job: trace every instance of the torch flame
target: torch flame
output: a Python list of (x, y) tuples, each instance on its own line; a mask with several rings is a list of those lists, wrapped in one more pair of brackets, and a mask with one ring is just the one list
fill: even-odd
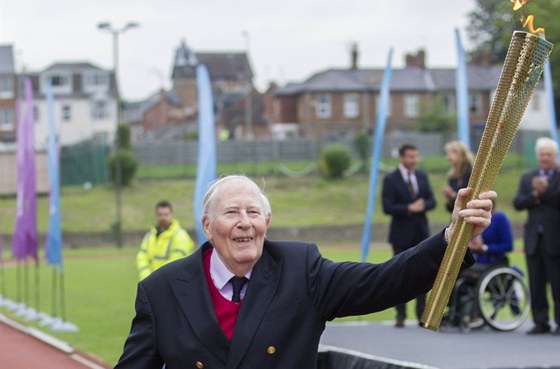
[[(535, 33), (540, 33), (544, 35), (545, 31), (544, 27), (539, 27), (535, 29), (533, 23), (534, 19), (534, 15), (529, 15), (526, 17), (522, 15), (520, 20), (521, 20), (523, 27), (528, 29), (530, 33), (537, 34)], [(528, 0), (509, 0), (514, 4), (513, 7), (513, 12), (517, 11), (522, 8), (526, 4)]]
[(528, 28), (529, 32), (534, 33), (532, 34), (540, 33), (544, 35), (545, 31), (546, 30), (542, 27), (537, 28), (535, 29), (533, 24), (534, 16), (529, 14), (523, 23), (523, 27), (524, 27)]
[(513, 9), (515, 11), (516, 11), (522, 8), (525, 4), (527, 0), (509, 0), (514, 4)]

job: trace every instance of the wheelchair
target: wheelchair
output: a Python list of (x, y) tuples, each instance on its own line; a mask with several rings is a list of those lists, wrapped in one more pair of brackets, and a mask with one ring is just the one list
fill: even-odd
[(481, 328), (486, 325), (497, 331), (511, 331), (521, 326), (528, 316), (530, 305), (530, 297), (527, 284), (524, 280), (522, 271), (516, 267), (506, 265), (494, 266), (482, 271), (468, 273), (468, 270), (460, 274), (452, 292), (448, 306), (442, 320), (441, 328), (458, 327), (461, 332), (467, 332), (473, 329)]

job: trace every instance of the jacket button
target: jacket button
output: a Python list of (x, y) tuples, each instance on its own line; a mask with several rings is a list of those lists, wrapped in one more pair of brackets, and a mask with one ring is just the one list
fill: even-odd
[(201, 369), (205, 368), (204, 367), (203, 363), (201, 361), (197, 361), (195, 364), (196, 368)]
[(271, 355), (275, 354), (276, 350), (277, 349), (273, 346), (269, 346), (267, 349), (267, 353), (270, 355)]

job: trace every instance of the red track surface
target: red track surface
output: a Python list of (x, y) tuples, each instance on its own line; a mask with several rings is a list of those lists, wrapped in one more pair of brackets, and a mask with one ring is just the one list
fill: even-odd
[(68, 353), (58, 348), (52, 346), (33, 336), (0, 321), (0, 369), (13, 369), (11, 368), (31, 369), (104, 369), (109, 367), (79, 353)]

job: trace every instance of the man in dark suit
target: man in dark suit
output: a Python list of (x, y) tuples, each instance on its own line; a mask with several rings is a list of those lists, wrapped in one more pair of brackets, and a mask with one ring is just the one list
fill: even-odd
[[(115, 369), (160, 369), (165, 363), (166, 369), (205, 368), (253, 369), (257, 368), (312, 369), (317, 367), (317, 349), (326, 321), (343, 316), (363, 314), (385, 309), (429, 290), (432, 286), (448, 241), (460, 216), (474, 226), (474, 235), (480, 234), (489, 224), (492, 200), (497, 195), (491, 191), (483, 193), (464, 210), (460, 210), (470, 189), (462, 190), (449, 227), (423, 242), (417, 247), (382, 264), (342, 262), (336, 263), (323, 258), (314, 244), (298, 242), (279, 242), (266, 240), (266, 233), (271, 217), (269, 202), (258, 186), (246, 176), (227, 176), (217, 180), (208, 191), (203, 202), (202, 222), (208, 241), (188, 257), (165, 265), (138, 284), (135, 317), (121, 357)], [(472, 262), (472, 255), (467, 254), (466, 263)]]
[[(436, 204), (431, 186), (426, 173), (417, 169), (419, 158), (419, 151), (414, 145), (404, 144), (399, 149), (399, 167), (384, 178), (382, 193), (383, 208), (384, 212), (392, 217), (389, 233), (389, 241), (392, 246), (394, 255), (398, 254), (413, 247), (429, 236), (429, 227), (426, 212), (435, 208)], [(396, 327), (403, 327), (406, 319), (406, 303), (396, 305)], [(425, 294), (420, 294), (416, 300), (416, 314), (419, 321), (424, 310), (425, 304)]]
[(525, 225), (524, 240), (531, 298), (531, 308), (535, 326), (526, 333), (530, 334), (538, 334), (549, 333), (551, 329), (549, 322), (549, 306), (547, 296), (547, 283), (551, 286), (554, 305), (554, 319), (556, 323), (555, 334), (560, 334), (560, 174), (556, 165), (556, 159), (558, 151), (557, 143), (552, 139), (543, 137), (536, 140), (536, 154), (539, 164), (539, 168), (529, 171), (522, 176), (517, 193), (513, 201), (514, 207), (518, 210), (528, 210), (528, 218)]

